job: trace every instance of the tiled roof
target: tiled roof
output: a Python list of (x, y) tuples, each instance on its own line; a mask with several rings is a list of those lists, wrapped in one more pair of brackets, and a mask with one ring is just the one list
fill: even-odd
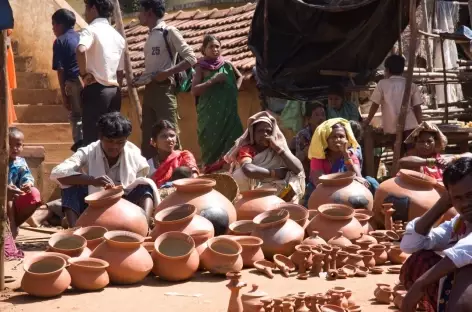
[[(252, 70), (255, 65), (255, 58), (249, 49), (247, 44), (250, 27), (256, 4), (249, 3), (239, 7), (219, 10), (215, 9), (207, 11), (181, 11), (164, 15), (164, 19), (166, 23), (179, 29), (187, 43), (193, 48), (197, 55), (197, 58), (202, 56), (199, 51), (205, 34), (213, 34), (222, 42), (222, 54), (224, 58), (232, 62), (248, 80), (252, 75)], [(140, 25), (136, 20), (125, 26), (125, 32), (129, 48), (134, 77), (140, 75), (144, 69), (144, 61), (143, 48), (149, 32), (148, 28)]]

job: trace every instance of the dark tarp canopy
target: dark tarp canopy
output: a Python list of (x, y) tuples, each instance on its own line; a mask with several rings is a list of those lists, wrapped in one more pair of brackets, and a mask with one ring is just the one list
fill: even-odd
[[(360, 0), (351, 5), (337, 6), (319, 5), (319, 0), (259, 0), (253, 17), (248, 45), (256, 57), (256, 78), (261, 91), (268, 96), (306, 100), (312, 99), (324, 91), (328, 84), (340, 82), (347, 78), (320, 75), (320, 70), (327, 70), (359, 73), (354, 79), (359, 86), (367, 83), (399, 38), (399, 27), (404, 30), (409, 22), (409, 0)], [(268, 1), (267, 11), (268, 27), (267, 60), (264, 57), (264, 7)], [(421, 0), (416, 0), (418, 5)]]

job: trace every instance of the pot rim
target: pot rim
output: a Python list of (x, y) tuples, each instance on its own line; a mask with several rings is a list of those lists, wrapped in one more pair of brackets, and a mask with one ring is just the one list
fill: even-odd
[[(90, 257), (75, 257), (68, 259), (68, 264), (70, 264), (70, 266), (77, 267), (93, 271), (98, 271), (103, 270), (109, 267), (109, 263), (106, 261), (98, 258)], [(82, 263), (80, 262), (85, 262), (85, 261), (89, 262), (93, 262), (101, 264), (101, 266), (89, 266)]]
[(350, 183), (354, 180), (355, 174), (354, 172), (341, 172), (343, 173), (339, 173), (325, 174), (320, 176), (319, 179), (320, 183), (327, 185), (346, 185)]
[(372, 217), (372, 216), (362, 213), (355, 212), (354, 215), (355, 218), (360, 222), (365, 222), (369, 221)]
[(373, 257), (375, 255), (374, 252), (373, 252), (369, 250), (358, 250), (357, 253), (362, 256), (371, 256)]
[[(253, 223), (258, 227), (264, 228), (271, 227), (275, 225), (282, 224), (286, 222), (289, 218), (289, 213), (287, 210), (283, 209), (274, 209), (276, 210), (271, 210), (261, 213), (258, 215), (253, 219)], [(274, 216), (279, 217), (279, 219), (271, 222), (266, 223), (262, 223), (262, 221), (270, 216)]]
[(274, 195), (277, 193), (277, 189), (275, 188), (257, 188), (257, 189), (242, 191), (240, 193), (243, 197), (244, 198), (261, 197)]
[(231, 232), (238, 233), (250, 233), (253, 231), (239, 231), (235, 230), (237, 227), (243, 224), (251, 224), (255, 227), (253, 220), (239, 220), (230, 224), (228, 227)]
[[(51, 254), (50, 255), (48, 251), (43, 253), (39, 254), (28, 260), (25, 260), (23, 267), (24, 271), (30, 274), (37, 276), (48, 276), (55, 275), (61, 272), (61, 271), (67, 267), (67, 261), (63, 258), (62, 257)], [(29, 269), (33, 264), (43, 260), (47, 259), (49, 258), (62, 263), (61, 267), (51, 272), (43, 273), (38, 273), (29, 271)]]
[(212, 179), (204, 178), (182, 178), (184, 179), (179, 179), (175, 181), (173, 181), (173, 185), (178, 191), (187, 192), (211, 191), (216, 185), (216, 180)]
[[(288, 203), (281, 203), (276, 205), (276, 209), (272, 209), (274, 210), (279, 209), (287, 210), (289, 213), (289, 218), (296, 222), (298, 221), (307, 220), (309, 215), (308, 210), (304, 207), (300, 205), (296, 204)], [(291, 211), (297, 212), (298, 213), (302, 213), (300, 214), (303, 215), (296, 219), (292, 214)]]
[[(94, 226), (96, 225), (92, 226), (81, 227), (74, 231), (73, 234), (78, 235), (83, 237), (89, 242), (93, 242), (99, 240), (103, 240), (104, 238), (104, 234), (109, 231), (105, 227), (99, 226)], [(99, 229), (103, 231), (103, 233), (101, 237), (94, 238), (92, 239), (88, 239), (83, 236), (83, 234), (87, 232), (87, 230), (92, 230), (94, 229), (99, 230)]]
[(317, 304), (317, 307), (318, 305), (320, 309), (318, 310), (321, 312), (331, 311), (336, 312), (340, 312), (345, 310), (341, 307), (334, 305), (329, 304), (325, 304), (321, 305)]
[(85, 197), (84, 201), (90, 205), (88, 206), (100, 206), (104, 203), (102, 202), (111, 201), (118, 201), (123, 196), (124, 192), (123, 187), (121, 186), (117, 186), (112, 188), (99, 191), (89, 195)]
[[(197, 212), (197, 208), (193, 205), (189, 204), (181, 204), (177, 205), (174, 205), (166, 208), (160, 211), (155, 214), (154, 218), (156, 222), (161, 224), (168, 225), (179, 223), (184, 223), (185, 221), (189, 221), (195, 216)], [(169, 220), (164, 220), (165, 218), (171, 214), (176, 211), (180, 211), (180, 210), (184, 211), (188, 214), (183, 217), (179, 219)]]
[(369, 245), (369, 250), (375, 250), (380, 251), (380, 250), (384, 251), (386, 250), (386, 246), (381, 244), (373, 244)]
[(66, 262), (67, 264), (68, 259), (72, 258), (72, 257), (66, 254), (50, 251), (43, 251), (49, 255), (56, 256), (63, 258)]
[[(195, 242), (191, 236), (191, 235), (176, 231), (170, 231), (172, 232), (167, 232), (162, 234), (158, 237), (154, 243), (154, 250), (162, 257), (168, 259), (182, 259), (190, 256), (195, 249)], [(164, 240), (168, 239), (169, 238), (177, 238), (181, 240), (191, 244), (191, 245), (188, 252), (182, 255), (176, 256), (170, 256), (161, 252), (159, 249), (159, 247)]]
[[(238, 236), (234, 237), (234, 240), (238, 242), (242, 247), (245, 246), (250, 246), (254, 247), (258, 246), (262, 246), (263, 242), (263, 241), (261, 238), (253, 236), (246, 235), (244, 236)], [(242, 243), (239, 241), (244, 241), (245, 240), (252, 240), (253, 242), (246, 243)]]
[[(332, 220), (348, 220), (353, 218), (355, 213), (354, 209), (346, 205), (340, 204), (323, 204), (318, 207), (320, 214), (321, 215), (325, 218)], [(343, 211), (345, 215), (332, 215), (327, 212), (334, 211), (335, 210), (339, 210)]]
[[(139, 248), (144, 241), (146, 241), (144, 237), (138, 234), (128, 231), (124, 231), (117, 230), (113, 231), (108, 231), (108, 232), (104, 234), (105, 241), (110, 244), (124, 248)], [(137, 240), (136, 242), (123, 242), (112, 239), (117, 236), (125, 236), (133, 238)]]
[(433, 188), (438, 183), (435, 179), (424, 174), (416, 171), (405, 169), (401, 169), (399, 172), (399, 176), (412, 183)]
[[(228, 257), (232, 257), (240, 255), (242, 251), (242, 246), (236, 241), (232, 239), (223, 237), (213, 237), (207, 241), (208, 247), (213, 252), (221, 256)], [(222, 241), (223, 241), (234, 247), (238, 248), (237, 249), (236, 253), (231, 254), (227, 254), (223, 253), (217, 251), (212, 248), (212, 245)]]
[[(83, 236), (75, 234), (69, 233), (56, 233), (52, 235), (48, 241), (48, 245), (51, 249), (56, 251), (73, 252), (78, 251), (82, 249), (83, 250), (87, 245), (87, 241)], [(54, 246), (54, 243), (57, 243), (59, 240), (68, 237), (73, 237), (81, 241), (83, 241), (82, 242), (81, 246), (76, 248), (70, 249), (59, 248)]]
[(360, 260), (363, 259), (363, 256), (359, 254), (351, 253), (349, 253), (348, 257), (350, 257), (355, 258)]

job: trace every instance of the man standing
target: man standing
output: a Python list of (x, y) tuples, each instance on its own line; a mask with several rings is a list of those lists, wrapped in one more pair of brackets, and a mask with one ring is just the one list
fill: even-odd
[[(165, 119), (170, 121), (178, 127), (176, 89), (177, 83), (175, 75), (188, 69), (196, 63), (196, 58), (193, 50), (185, 41), (180, 33), (175, 27), (167, 26), (163, 19), (165, 11), (164, 0), (141, 0), (141, 11), (139, 17), (141, 25), (146, 26), (151, 30), (148, 38), (144, 47), (145, 63), (145, 70), (142, 76), (134, 82), (135, 85), (146, 84), (144, 95), (142, 111), (142, 153), (147, 159), (151, 158), (155, 155), (156, 151), (150, 144), (152, 130), (152, 126), (161, 119)], [(177, 54), (183, 60), (177, 63), (173, 60)]]
[(121, 97), (120, 88), (123, 79), (125, 39), (109, 24), (108, 18), (112, 16), (113, 8), (112, 0), (84, 0), (86, 5), (85, 14), (85, 19), (90, 25), (81, 31), (79, 43), (77, 49), (77, 60), (79, 67), (80, 75), (84, 83), (84, 88), (82, 96), (83, 102), (83, 115), (82, 119), (83, 127), (83, 147), (98, 140), (98, 131), (96, 125), (101, 115), (111, 112), (120, 111), (121, 107)]

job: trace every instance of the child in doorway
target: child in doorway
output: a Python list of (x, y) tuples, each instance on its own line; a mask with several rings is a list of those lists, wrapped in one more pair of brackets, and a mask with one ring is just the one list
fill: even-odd
[(57, 71), (64, 106), (69, 112), (69, 118), (71, 124), (74, 144), (71, 148), (74, 152), (82, 146), (83, 135), (82, 134), (82, 103), (81, 94), (83, 87), (81, 80), (79, 78), (79, 69), (76, 57), (76, 51), (79, 41), (79, 35), (73, 28), (76, 22), (75, 14), (71, 11), (66, 9), (58, 9), (52, 16), (52, 20), (53, 32), (57, 38), (53, 45), (53, 70)]
[(340, 84), (336, 84), (328, 87), (328, 103), (326, 113), (327, 119), (338, 118), (342, 118), (349, 121), (349, 120), (360, 121), (361, 117), (359, 110), (356, 105), (350, 102), (345, 99), (345, 91), (344, 87)]

